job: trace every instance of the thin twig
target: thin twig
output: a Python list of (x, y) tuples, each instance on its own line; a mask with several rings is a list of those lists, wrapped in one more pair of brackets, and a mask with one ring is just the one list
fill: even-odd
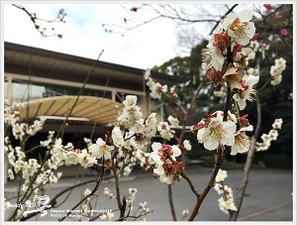
[(174, 205), (173, 196), (172, 188), (172, 184), (169, 184), (167, 185), (168, 189), (168, 196), (170, 208), (173, 221), (177, 221), (177, 219)]
[(200, 194), (194, 186), (190, 178), (184, 173), (180, 173), (180, 174), (188, 183), (192, 191), (195, 195), (197, 198), (201, 195)]
[[(59, 219), (59, 221), (62, 221), (66, 219), (71, 213), (71, 212), (84, 202), (84, 201), (95, 193), (99, 188), (103, 180), (105, 170), (104, 163), (102, 163), (101, 171), (101, 175), (99, 179), (97, 181), (95, 186), (89, 195), (87, 195), (78, 202), (63, 218)], [(104, 161), (104, 157), (102, 160)]]
[(226, 16), (232, 12), (234, 8), (238, 6), (238, 4), (234, 4), (221, 18), (219, 21), (218, 20), (215, 26), (214, 26), (209, 34), (211, 35), (220, 23)]

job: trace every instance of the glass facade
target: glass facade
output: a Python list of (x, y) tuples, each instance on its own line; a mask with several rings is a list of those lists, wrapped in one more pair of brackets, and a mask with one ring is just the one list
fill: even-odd
[[(23, 82), (21, 82), (13, 80), (12, 85), (12, 102), (21, 102), (34, 99), (49, 97), (57, 96), (72, 95), (78, 95), (80, 88), (63, 86), (42, 85), (38, 84), (31, 84)], [(111, 99), (111, 92), (107, 91), (103, 91), (87, 89), (85, 89), (81, 92), (83, 96), (91, 96), (102, 97), (106, 98)], [(6, 87), (5, 90), (6, 92)]]

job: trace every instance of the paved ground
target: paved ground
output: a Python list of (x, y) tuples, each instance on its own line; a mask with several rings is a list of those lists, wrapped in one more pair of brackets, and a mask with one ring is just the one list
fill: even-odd
[[(293, 217), (293, 205), (292, 201), (293, 181), (293, 174), (291, 170), (271, 169), (253, 169), (250, 174), (250, 179), (241, 211), (239, 216), (239, 220), (246, 221), (292, 221)], [(171, 221), (170, 211), (167, 198), (167, 186), (152, 177), (149, 172), (135, 171), (130, 178), (123, 178), (121, 185), (122, 194), (127, 194), (129, 187), (136, 187), (138, 191), (135, 202), (136, 203), (147, 201), (149, 207), (154, 212), (145, 216), (146, 220), (151, 221)], [(212, 189), (206, 198), (196, 219), (204, 221), (228, 221), (228, 216), (220, 211), (217, 204), (218, 194)], [(181, 211), (186, 208), (190, 209), (193, 207), (195, 198), (184, 180), (174, 185), (174, 199), (179, 220), (181, 219)], [(200, 190), (207, 184), (211, 169), (198, 166), (192, 166), (188, 168), (188, 173), (196, 187)], [(226, 183), (234, 189), (234, 193), (237, 186), (238, 187), (241, 174), (241, 170), (229, 170)], [(67, 203), (57, 209), (69, 209), (77, 202), (80, 197), (82, 190), (79, 188), (73, 191)], [(116, 200), (107, 200), (101, 193), (96, 209), (114, 209)], [(49, 195), (51, 197), (73, 183), (75, 179), (63, 179), (57, 188), (49, 188)], [(98, 195), (105, 187), (109, 187), (114, 193), (114, 182), (104, 182), (98, 193)], [(50, 215), (50, 209), (48, 214), (37, 220), (49, 220), (54, 221), (58, 219)], [(11, 184), (6, 187), (6, 194), (10, 195), (17, 190)], [(92, 179), (89, 177), (84, 180)]]

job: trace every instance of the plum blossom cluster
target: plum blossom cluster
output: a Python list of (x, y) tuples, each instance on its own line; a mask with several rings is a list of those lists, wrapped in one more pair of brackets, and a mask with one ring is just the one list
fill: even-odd
[[(246, 46), (255, 33), (255, 28), (254, 23), (250, 22), (253, 16), (252, 10), (242, 10), (239, 14), (231, 13), (223, 20), (222, 27), (212, 37), (203, 53), (203, 68), (206, 72), (208, 78), (210, 82), (215, 89), (215, 95), (221, 97), (225, 96), (226, 87), (229, 87), (235, 92), (233, 98), (238, 104), (241, 111), (246, 107), (246, 101), (252, 101), (255, 93), (253, 86), (258, 82), (259, 78), (258, 76), (254, 76), (244, 75), (244, 70), (248, 64), (248, 60), (254, 59), (255, 55), (253, 50)], [(218, 91), (219, 87), (221, 91)]]
[(217, 149), (221, 145), (231, 146), (231, 155), (235, 155), (238, 153), (244, 153), (248, 151), (251, 142), (249, 137), (246, 134), (247, 131), (253, 131), (253, 126), (249, 124), (248, 118), (247, 114), (237, 119), (236, 116), (229, 111), (227, 115), (227, 120), (223, 122), (224, 112), (222, 111), (216, 111), (216, 112), (204, 118), (196, 125), (192, 126), (192, 131), (197, 131), (197, 138), (198, 142), (203, 144), (205, 149), (212, 151)]
[[(123, 175), (128, 176), (132, 171), (132, 170), (137, 163), (146, 170), (149, 169), (153, 162), (150, 157), (150, 155), (147, 151), (149, 147), (151, 138), (156, 134), (157, 130), (157, 124), (156, 113), (152, 113), (145, 119), (142, 118), (143, 115), (141, 111), (139, 106), (137, 106), (137, 97), (132, 95), (128, 95), (123, 103), (125, 108), (119, 113), (118, 122), (113, 129), (111, 133), (111, 137), (108, 138), (110, 143), (114, 148), (109, 148), (109, 152), (114, 149), (116, 153), (114, 157), (114, 163), (120, 171), (123, 171)], [(108, 159), (110, 156), (108, 153)]]
[(271, 141), (276, 141), (278, 136), (278, 129), (279, 131), (282, 127), (283, 120), (281, 118), (279, 119), (275, 119), (274, 123), (272, 124), (272, 128), (274, 128), (270, 130), (268, 134), (265, 134), (265, 133), (261, 135), (262, 142), (256, 142), (256, 147), (255, 145), (256, 151), (264, 151), (268, 150), (271, 145)]
[(181, 172), (182, 173), (184, 173), (184, 166), (183, 162), (179, 162), (177, 159), (181, 154), (182, 153), (180, 149), (177, 145), (171, 145), (173, 146), (163, 144), (156, 142), (152, 143), (152, 148), (153, 152), (151, 153), (151, 157), (155, 163), (153, 172), (159, 179), (162, 183), (170, 184), (174, 182), (175, 181), (179, 181)]
[(93, 219), (94, 214), (92, 210), (91, 204), (91, 200), (90, 196), (92, 192), (91, 191), (89, 188), (86, 188), (84, 192), (82, 197), (85, 198), (86, 196), (86, 198), (82, 204), (80, 208), (81, 208), (82, 213), (79, 215), (80, 221), (89, 221), (92, 217)]
[(270, 84), (275, 86), (281, 83), (282, 79), (282, 73), (286, 68), (286, 60), (281, 57), (275, 60), (275, 65), (271, 66), (270, 70), (270, 74), (272, 78), (271, 82), (272, 83)]
[(222, 197), (218, 199), (218, 201), (219, 207), (221, 211), (227, 214), (230, 212), (228, 211), (237, 211), (237, 209), (234, 203), (233, 193), (232, 189), (228, 186), (224, 184), (224, 181), (227, 176), (227, 171), (219, 169), (218, 173), (215, 179), (215, 183), (216, 181), (214, 188), (217, 192), (219, 195), (223, 195)]
[(263, 42), (260, 43), (256, 40), (254, 40), (250, 42), (250, 46), (252, 50), (252, 53), (250, 55), (250, 59), (254, 59), (257, 52), (260, 52), (262, 55), (263, 60), (265, 57), (265, 53), (270, 49), (270, 45)]
[(114, 217), (114, 213), (112, 212), (106, 212), (104, 213), (103, 213), (99, 216), (100, 220), (105, 221), (111, 221)]
[[(9, 136), (6, 135), (4, 145), (5, 153), (7, 156), (9, 164), (11, 168), (8, 171), (9, 178), (12, 180), (14, 179), (15, 175), (20, 174), (23, 180), (22, 188), (21, 191), (26, 192), (30, 190), (36, 193), (40, 191), (44, 185), (49, 183), (53, 184), (57, 183), (59, 178), (62, 176), (62, 172), (56, 173), (55, 171), (57, 167), (55, 166), (56, 162), (49, 159), (45, 161), (42, 166), (35, 158), (27, 158), (25, 153), (24, 146), (29, 137), (33, 136), (40, 130), (41, 130), (45, 121), (44, 119), (38, 119), (34, 121), (32, 125), (27, 124), (22, 122), (19, 116), (19, 110), (22, 106), (22, 104), (14, 104), (10, 106), (6, 104), (5, 107), (5, 112), (4, 116), (5, 120), (5, 126), (11, 126), (12, 134), (15, 139), (19, 141), (19, 145), (15, 146), (11, 143)], [(45, 142), (49, 143), (53, 136), (53, 132), (50, 132), (49, 136), (47, 141), (41, 143), (42, 146), (46, 146)], [(32, 184), (31, 180), (38, 171), (38, 175)]]
[(34, 136), (38, 131), (42, 129), (43, 125), (45, 122), (45, 117), (39, 117), (38, 119), (34, 120), (32, 124), (30, 125), (27, 123), (22, 122), (20, 118), (20, 114), (19, 110), (25, 105), (22, 103), (14, 103), (10, 106), (7, 101), (5, 101), (4, 114), (4, 122), (6, 126), (11, 126), (12, 128), (12, 133), (15, 139), (21, 141), (28, 139), (30, 136)]
[(151, 75), (151, 71), (150, 70), (146, 70), (148, 71), (145, 71), (144, 75), (146, 82), (146, 84), (149, 88), (151, 92), (150, 91), (150, 96), (155, 99), (159, 99), (160, 100), (163, 94), (168, 92), (168, 87), (167, 85), (163, 85), (158, 82), (156, 82), (152, 79)]

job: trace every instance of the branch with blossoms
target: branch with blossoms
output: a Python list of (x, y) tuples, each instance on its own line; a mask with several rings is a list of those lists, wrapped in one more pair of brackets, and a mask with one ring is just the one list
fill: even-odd
[(56, 33), (55, 30), (54, 26), (48, 27), (50, 23), (51, 24), (58, 22), (65, 23), (65, 18), (67, 14), (64, 9), (60, 9), (57, 15), (54, 19), (48, 20), (43, 19), (37, 16), (36, 13), (29, 12), (24, 6), (20, 5), (13, 4), (11, 5), (22, 11), (28, 16), (33, 24), (35, 29), (39, 32), (42, 37), (50, 37), (57, 36), (58, 38), (62, 38), (63, 35), (60, 33)]
[[(154, 176), (162, 183), (168, 185), (168, 199), (173, 220), (178, 220), (173, 197), (174, 184), (184, 178), (193, 196), (193, 208), (183, 210), (182, 218), (192, 221), (196, 218), (203, 203), (210, 190), (214, 187), (223, 197), (219, 199), (219, 206), (222, 211), (231, 215), (238, 215), (246, 185), (249, 170), (255, 148), (262, 150), (269, 147), (271, 141), (277, 138), (277, 131), (282, 125), (282, 120), (278, 119), (273, 125), (273, 130), (262, 136), (263, 143), (256, 142), (260, 127), (261, 105), (254, 87), (259, 82), (260, 68), (259, 62), (257, 68), (248, 68), (249, 61), (255, 59), (257, 54), (265, 58), (265, 52), (270, 49), (268, 44), (250, 41), (255, 34), (255, 27), (251, 20), (254, 14), (249, 10), (244, 10), (238, 14), (230, 12), (222, 21), (215, 31), (203, 53), (203, 67), (205, 75), (193, 95), (191, 103), (188, 107), (183, 105), (174, 89), (161, 84), (152, 78), (149, 71), (146, 72), (146, 83), (151, 92), (150, 96), (157, 100), (169, 99), (176, 105), (180, 112), (168, 116), (167, 121), (157, 121), (157, 113), (152, 113), (144, 118), (136, 96), (127, 95), (113, 128), (105, 134), (103, 138), (98, 137), (95, 143), (85, 138), (86, 147), (78, 150), (73, 143), (63, 144), (63, 138), (54, 137), (55, 132), (50, 131), (46, 140), (41, 140), (40, 145), (47, 150), (46, 157), (40, 162), (33, 158), (26, 159), (26, 143), (28, 138), (32, 137), (41, 129), (44, 122), (42, 118), (35, 121), (30, 125), (22, 122), (19, 117), (18, 109), (19, 105), (5, 106), (5, 123), (10, 126), (12, 135), (15, 139), (20, 141), (16, 146), (12, 144), (10, 137), (5, 137), (5, 151), (11, 168), (7, 171), (11, 180), (20, 177), (20, 189), (16, 200), (16, 204), (37, 203), (34, 194), (47, 193), (47, 184), (57, 184), (63, 174), (55, 172), (59, 167), (76, 165), (86, 169), (96, 166), (101, 169), (96, 180), (89, 182), (96, 184), (90, 189), (86, 187), (80, 200), (71, 209), (81, 208), (82, 212), (78, 220), (126, 221), (139, 219), (153, 211), (146, 206), (147, 202), (139, 203), (138, 209), (134, 210), (138, 189), (131, 187), (126, 191), (122, 191), (121, 177), (130, 175), (134, 168), (139, 165), (146, 171), (152, 169)], [(191, 110), (199, 98), (201, 92), (208, 84), (213, 90), (215, 95), (220, 95), (224, 102), (224, 108), (215, 112), (210, 112), (198, 123), (192, 126), (191, 130), (196, 136), (197, 140), (204, 148), (218, 154), (206, 187), (195, 187), (186, 170), (183, 158), (189, 151), (193, 151), (191, 142), (185, 138), (186, 127)], [(228, 151), (231, 155), (248, 154), (239, 197), (234, 200), (232, 190), (223, 182), (228, 173), (220, 168)], [(280, 57), (270, 69), (271, 78), (259, 89), (265, 88), (268, 84), (277, 85), (282, 81), (282, 73), (286, 67), (286, 61)], [(254, 135), (250, 138), (247, 133), (253, 131), (253, 127), (250, 123), (247, 115), (240, 114), (256, 97), (258, 120)], [(93, 200), (103, 199), (98, 193), (102, 189), (104, 199), (115, 201), (117, 208), (98, 214), (91, 213), (96, 206)], [(10, 214), (9, 220), (25, 220), (33, 217), (26, 208), (16, 209)], [(103, 179), (114, 179), (116, 192), (112, 193), (107, 186), (103, 189), (102, 184)], [(88, 183), (82, 182), (66, 189), (53, 198), (56, 199), (67, 192)], [(157, 142), (151, 142), (158, 135), (164, 140)], [(71, 219), (71, 211), (61, 220)], [(113, 172), (111, 176), (105, 177), (105, 171)], [(6, 200), (4, 205), (8, 206), (10, 202)], [(180, 133), (176, 132), (176, 128), (181, 128)], [(58, 132), (63, 134), (63, 128)], [(52, 207), (58, 207), (54, 203)]]
[[(218, 111), (209, 115), (197, 125), (193, 126), (193, 130), (197, 130), (197, 136), (198, 142), (202, 143), (207, 150), (217, 150), (219, 155), (215, 164), (213, 172), (207, 185), (201, 194), (197, 195), (197, 199), (193, 210), (188, 220), (193, 220), (199, 212), (199, 209), (206, 196), (213, 185), (215, 178), (224, 159), (225, 146), (231, 146), (231, 154), (243, 153), (247, 151), (250, 143), (249, 139), (245, 132), (253, 130), (251, 124), (250, 126), (247, 117), (237, 117), (229, 111), (231, 108), (232, 94), (241, 111), (245, 108), (247, 100), (252, 101), (252, 96), (255, 92), (253, 87), (259, 80), (255, 77), (246, 77), (242, 76), (243, 72), (246, 67), (248, 59), (248, 48), (242, 47), (248, 44), (250, 39), (254, 36), (255, 28), (253, 23), (248, 21), (252, 19), (252, 12), (247, 9), (238, 14), (230, 13), (223, 21), (220, 29), (213, 36), (204, 52), (204, 67), (207, 77), (214, 88), (225, 87), (227, 90), (227, 94), (224, 111)], [(175, 159), (182, 154), (175, 145), (170, 146), (154, 142), (152, 146), (153, 150), (152, 157), (157, 165), (154, 171), (159, 177), (162, 182), (169, 184), (179, 180), (179, 176), (184, 173), (184, 165), (180, 163)], [(156, 99), (160, 99), (167, 91), (167, 86), (163, 86), (149, 77), (147, 77), (147, 84), (152, 92), (151, 96)], [(191, 184), (190, 179), (186, 179), (192, 190), (195, 190)], [(193, 99), (192, 103), (194, 102), (199, 91), (197, 91)], [(176, 96), (171, 93), (173, 101), (176, 101)], [(182, 141), (183, 135), (182, 131), (180, 141)]]

